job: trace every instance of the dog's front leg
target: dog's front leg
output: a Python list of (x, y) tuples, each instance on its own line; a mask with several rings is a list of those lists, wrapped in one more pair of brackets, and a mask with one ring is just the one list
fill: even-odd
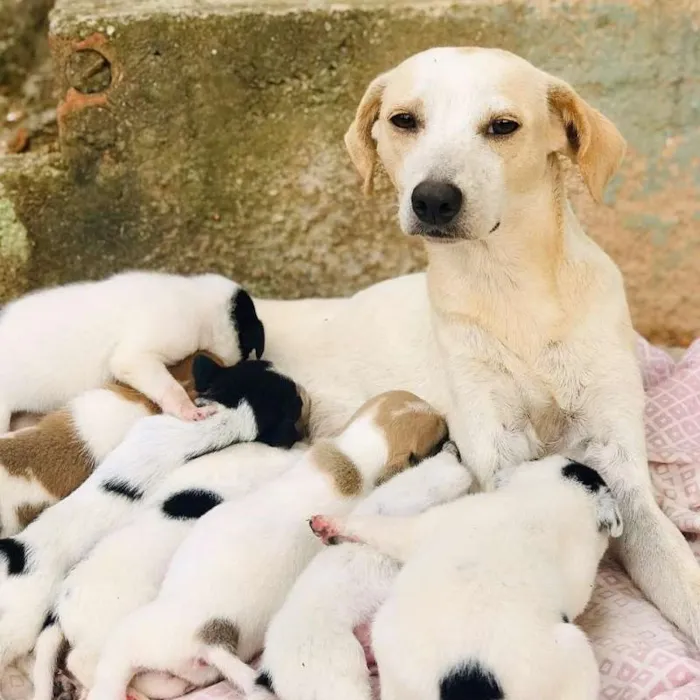
[(629, 362), (586, 391), (582, 408), (577, 414), (576, 422), (572, 429), (577, 435), (578, 452), (572, 455), (600, 471), (617, 498), (624, 525), (622, 537), (613, 544), (622, 563), (634, 581), (665, 616), (700, 645), (700, 568), (683, 536), (661, 510), (654, 499), (646, 455), (643, 416), (644, 397), (634, 359), (630, 358)]
[(452, 376), (449, 387), (451, 398), (448, 419), (452, 439), (457, 443), (463, 462), (472, 470), (482, 489), (489, 490), (495, 488), (496, 477), (499, 471), (541, 456), (541, 445), (523, 404), (521, 396), (511, 377), (493, 370), (478, 361), (461, 364), (459, 373)]

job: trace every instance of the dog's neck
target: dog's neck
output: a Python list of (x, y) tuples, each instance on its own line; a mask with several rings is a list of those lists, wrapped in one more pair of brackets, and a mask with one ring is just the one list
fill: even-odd
[(427, 275), (431, 304), (438, 315), (458, 322), (475, 324), (500, 339), (506, 346), (520, 350), (523, 344), (537, 346), (555, 339), (563, 332), (570, 309), (566, 310), (562, 292), (562, 278), (566, 278), (568, 265), (567, 232), (579, 230), (565, 195), (559, 164), (554, 162), (541, 186), (532, 192), (514, 198), (515, 204), (505, 211), (498, 229), (483, 239), (449, 244), (427, 243), (429, 263)]

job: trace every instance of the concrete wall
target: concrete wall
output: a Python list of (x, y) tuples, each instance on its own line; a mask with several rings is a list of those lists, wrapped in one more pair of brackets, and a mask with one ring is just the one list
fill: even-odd
[(573, 179), (574, 203), (593, 237), (616, 259), (624, 271), (638, 330), (660, 342), (685, 343), (700, 332), (700, 18), (699, 4), (665, 0), (555, 3), (471, 2), (456, 4), (370, 2), (333, 7), (317, 1), (300, 7), (288, 2), (249, 4), (220, 0), (59, 0), (51, 19), (51, 40), (63, 102), (59, 110), (61, 155), (7, 159), (0, 166), (0, 254), (8, 261), (0, 276), (8, 294), (20, 288), (102, 275), (125, 266), (152, 266), (184, 271), (212, 269), (232, 275), (262, 295), (346, 294), (379, 279), (419, 268), (423, 263), (420, 247), (402, 237), (394, 221), (394, 199), (385, 181), (372, 201), (362, 197), (341, 140), (366, 83), (377, 73), (414, 52), (434, 45), (475, 44), (508, 48), (569, 81), (616, 122), (629, 141), (631, 152), (608, 194), (608, 207), (596, 207)]

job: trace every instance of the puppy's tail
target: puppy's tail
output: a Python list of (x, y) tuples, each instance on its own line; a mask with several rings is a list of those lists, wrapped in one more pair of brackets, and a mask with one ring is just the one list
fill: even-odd
[(59, 655), (66, 640), (62, 630), (57, 621), (51, 620), (43, 630), (38, 637), (35, 648), (35, 660), (32, 675), (32, 680), (34, 688), (33, 700), (53, 700), (54, 679), (57, 668)]
[(238, 647), (240, 639), (240, 629), (233, 621), (222, 618), (216, 618), (207, 622), (197, 633), (198, 641), (202, 644), (204, 660), (212, 666), (218, 669), (225, 678), (240, 688), (247, 696), (254, 688), (257, 675), (255, 671), (238, 657)]

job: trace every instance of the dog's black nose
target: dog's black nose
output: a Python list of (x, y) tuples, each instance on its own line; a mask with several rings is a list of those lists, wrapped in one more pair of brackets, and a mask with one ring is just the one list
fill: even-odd
[(430, 181), (424, 181), (416, 186), (411, 196), (412, 208), (418, 219), (424, 223), (442, 226), (453, 220), (460, 210), (463, 198), (461, 190), (448, 182)]

